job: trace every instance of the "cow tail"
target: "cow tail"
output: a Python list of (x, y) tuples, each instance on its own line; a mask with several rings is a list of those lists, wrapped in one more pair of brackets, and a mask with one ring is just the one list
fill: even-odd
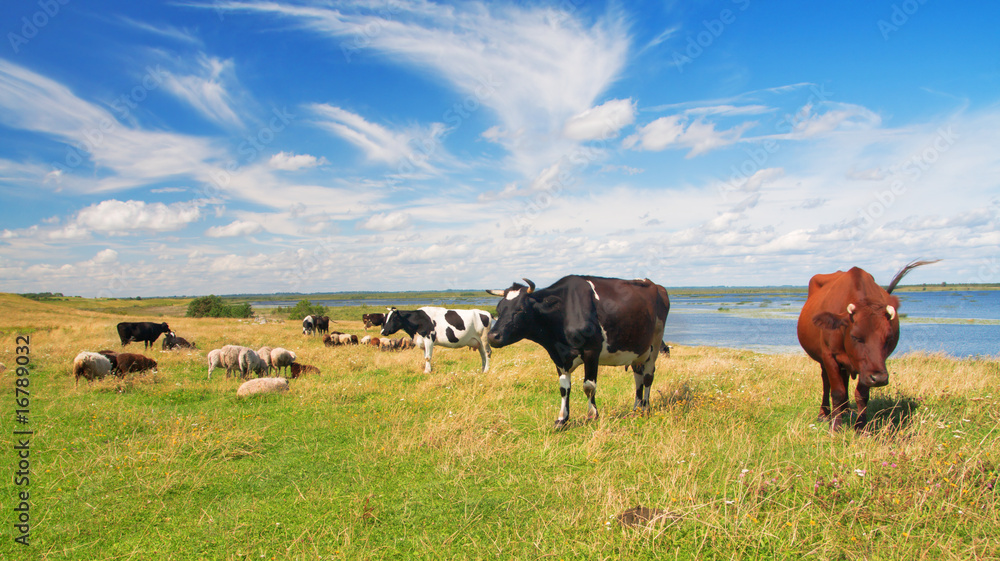
[(913, 269), (925, 265), (936, 263), (940, 261), (940, 259), (934, 260), (926, 260), (922, 261), (916, 260), (909, 263), (898, 272), (892, 280), (886, 290), (887, 293), (891, 294), (903, 277)]

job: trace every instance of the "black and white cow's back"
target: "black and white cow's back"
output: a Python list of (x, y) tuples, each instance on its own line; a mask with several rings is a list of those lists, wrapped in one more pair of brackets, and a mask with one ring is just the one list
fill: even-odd
[(471, 347), (480, 351), (482, 362), (482, 371), (487, 372), (491, 350), (487, 341), (487, 335), (492, 323), (492, 316), (483, 310), (471, 309), (449, 309), (429, 306), (409, 311), (390, 308), (385, 318), (381, 331), (381, 336), (388, 336), (402, 329), (413, 338), (416, 346), (425, 349), (425, 373), (431, 372), (431, 360), (433, 346), (437, 345), (449, 348)]

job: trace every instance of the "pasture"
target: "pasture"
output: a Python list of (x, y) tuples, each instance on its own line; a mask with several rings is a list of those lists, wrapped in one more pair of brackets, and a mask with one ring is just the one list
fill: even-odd
[[(0, 294), (4, 401), (6, 441), (12, 441), (15, 378), (15, 336), (30, 334), (31, 546), (13, 543), (14, 450), (4, 447), (0, 493), (5, 531), (0, 556), (12, 559), (711, 559), (983, 559), (1000, 557), (997, 481), (1000, 468), (1000, 363), (994, 358), (958, 360), (936, 355), (893, 356), (889, 386), (871, 391), (869, 434), (846, 430), (832, 435), (816, 418), (821, 390), (818, 366), (802, 354), (774, 355), (704, 347), (673, 347), (671, 358), (659, 358), (649, 415), (632, 412), (633, 376), (619, 368), (601, 367), (597, 393), (600, 420), (586, 422), (581, 368), (574, 372), (570, 423), (564, 431), (552, 430), (560, 399), (555, 369), (541, 348), (527, 341), (493, 352), (488, 373), (480, 375), (480, 355), (474, 350), (435, 348), (433, 373), (425, 375), (420, 351), (386, 352), (363, 346), (324, 348), (320, 338), (302, 336), (300, 322), (256, 324), (237, 320), (130, 314), (134, 321), (168, 321), (173, 331), (198, 345), (196, 351), (146, 352), (160, 364), (158, 372), (73, 386), (71, 360), (80, 350), (121, 349), (114, 327), (123, 314)], [(323, 373), (291, 381), (288, 394), (237, 399), (238, 382), (219, 371), (206, 381), (206, 352), (226, 344), (286, 346)], [(359, 309), (345, 310), (331, 329), (364, 336)]]

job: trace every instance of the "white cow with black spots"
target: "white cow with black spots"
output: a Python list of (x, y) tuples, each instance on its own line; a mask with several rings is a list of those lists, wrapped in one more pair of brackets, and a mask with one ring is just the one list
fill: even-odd
[(491, 350), (486, 337), (492, 323), (492, 317), (488, 312), (476, 309), (448, 309), (437, 307), (423, 307), (416, 310), (409, 311), (390, 308), (381, 330), (381, 336), (388, 336), (402, 329), (413, 339), (416, 346), (424, 349), (425, 359), (425, 373), (431, 373), (431, 361), (433, 345), (438, 345), (450, 348), (471, 347), (479, 350), (482, 360), (482, 371), (487, 372)]

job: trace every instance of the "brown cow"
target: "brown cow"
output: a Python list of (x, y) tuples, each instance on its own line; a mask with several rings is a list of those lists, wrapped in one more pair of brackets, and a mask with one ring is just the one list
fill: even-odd
[(376, 326), (380, 326), (384, 324), (385, 314), (381, 313), (371, 313), (369, 314), (363, 314), (362, 317), (364, 325), (366, 330), (371, 327)]
[(898, 298), (890, 294), (903, 276), (916, 267), (937, 261), (916, 261), (907, 265), (896, 274), (887, 289), (880, 287), (869, 273), (855, 267), (846, 272), (814, 275), (810, 281), (807, 298), (799, 317), (797, 330), (800, 343), (807, 354), (821, 365), (823, 392), (819, 419), (830, 420), (832, 432), (840, 428), (843, 415), (848, 406), (848, 376), (858, 379), (855, 394), (858, 416), (853, 428), (863, 429), (867, 421), (866, 410), (871, 388), (888, 385), (889, 376), (885, 361), (896, 347), (899, 337)]

